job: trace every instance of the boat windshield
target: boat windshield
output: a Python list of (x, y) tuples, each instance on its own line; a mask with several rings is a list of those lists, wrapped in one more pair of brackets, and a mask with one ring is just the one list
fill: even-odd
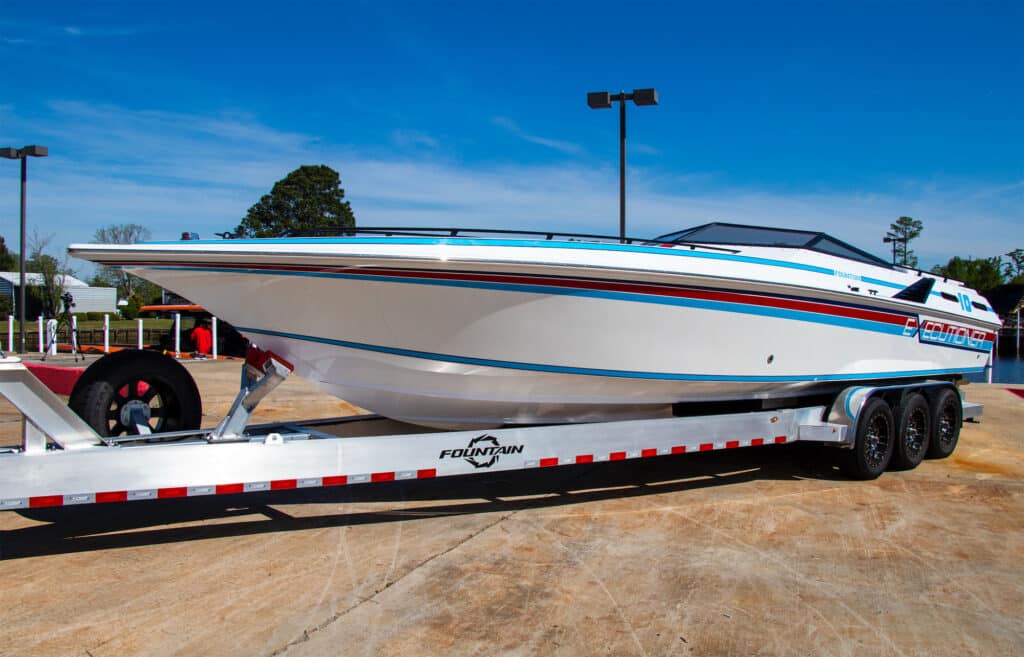
[(884, 260), (834, 238), (824, 233), (791, 229), (772, 228), (715, 222), (656, 237), (654, 242), (680, 244), (701, 244), (798, 248), (816, 251), (868, 264), (890, 268), (892, 266)]

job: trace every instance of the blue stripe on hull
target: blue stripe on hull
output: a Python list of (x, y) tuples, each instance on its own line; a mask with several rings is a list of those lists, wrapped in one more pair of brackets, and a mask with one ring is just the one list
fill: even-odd
[(823, 374), (792, 376), (757, 376), (709, 375), (686, 373), (668, 373), (571, 367), (467, 357), (398, 348), (283, 332), (237, 326), (241, 332), (323, 344), (352, 349), (436, 361), (536, 372), (635, 379), (720, 382), (788, 382), (851, 381), (881, 378), (903, 378), (952, 375), (983, 372), (985, 367), (956, 369), (915, 370), (850, 374)]

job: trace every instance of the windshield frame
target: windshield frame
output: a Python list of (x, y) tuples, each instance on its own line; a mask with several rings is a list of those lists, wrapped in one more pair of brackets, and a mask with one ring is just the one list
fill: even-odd
[[(713, 222), (658, 236), (652, 241), (665, 244), (747, 246), (758, 247), (803, 249), (866, 264), (892, 269), (893, 265), (876, 256), (822, 232), (721, 222)], [(776, 235), (778, 239), (772, 240), (771, 235)], [(833, 249), (822, 248), (829, 244)], [(716, 231), (724, 234), (715, 236)], [(744, 240), (745, 231), (749, 236)]]

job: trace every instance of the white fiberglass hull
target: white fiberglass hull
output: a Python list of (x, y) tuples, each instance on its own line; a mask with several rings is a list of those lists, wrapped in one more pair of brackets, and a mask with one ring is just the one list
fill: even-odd
[[(262, 348), (273, 350), (296, 365), (297, 373), (343, 399), (383, 415), (418, 423), (451, 427), (550, 422), (574, 422), (668, 415), (676, 402), (793, 397), (865, 380), (955, 375), (983, 369), (993, 337), (991, 321), (951, 320), (948, 313), (849, 295), (842, 290), (795, 286), (791, 282), (703, 276), (698, 272), (633, 271), (501, 262), (453, 262), (446, 256), (404, 267), (382, 266), (379, 253), (371, 260), (348, 256), (333, 265), (277, 255), (187, 258), (178, 250), (153, 266), (134, 259), (130, 271), (187, 297), (233, 325)], [(117, 264), (107, 253), (97, 261)]]

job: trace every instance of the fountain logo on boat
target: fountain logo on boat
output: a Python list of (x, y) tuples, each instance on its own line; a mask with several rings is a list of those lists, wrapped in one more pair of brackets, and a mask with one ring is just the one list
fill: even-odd
[(496, 437), (486, 434), (470, 439), (469, 444), (464, 448), (448, 449), (442, 450), (439, 456), (440, 459), (451, 458), (455, 459), (462, 458), (476, 468), (488, 468), (494, 465), (502, 454), (518, 454), (523, 452), (525, 446), (519, 445), (501, 445)]

